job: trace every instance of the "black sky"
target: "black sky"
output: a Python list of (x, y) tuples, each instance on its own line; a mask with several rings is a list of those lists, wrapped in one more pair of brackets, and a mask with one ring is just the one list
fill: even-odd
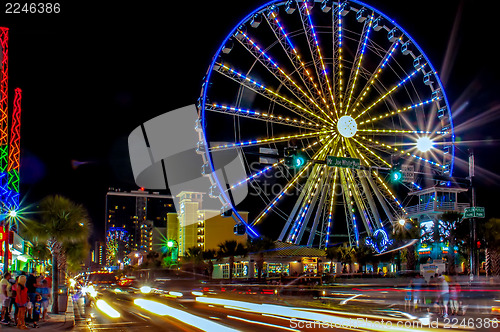
[[(105, 192), (109, 186), (135, 189), (128, 159), (127, 136), (135, 127), (159, 114), (196, 102), (200, 92), (201, 82), (213, 55), (226, 35), (240, 20), (265, 1), (234, 0), (230, 1), (171, 1), (164, 3), (149, 1), (136, 2), (68, 1), (61, 2), (61, 14), (6, 14), (1, 6), (0, 25), (10, 27), (9, 58), (9, 87), (11, 94), (17, 86), (23, 90), (21, 183), (26, 203), (33, 203), (47, 194), (63, 194), (87, 206), (95, 225), (96, 238), (103, 238)], [(479, 7), (475, 1), (421, 1), (371, 0), (366, 2), (391, 17), (414, 38), (440, 73), (457, 10), (462, 3), (463, 11), (457, 41), (456, 56), (446, 88), (450, 104), (456, 101), (472, 81), (477, 88), (470, 97), (468, 107), (453, 120), (458, 125), (500, 103), (499, 68), (497, 50), (499, 28), (495, 16), (499, 8), (486, 3)], [(499, 189), (500, 181), (490, 182), (486, 176), (481, 178), (478, 191), (479, 205), (487, 205), (487, 215), (500, 217), (500, 208), (494, 206), (494, 195)], [(478, 164), (492, 172), (499, 171), (498, 143), (475, 144)], [(500, 122), (496, 120), (457, 134), (461, 140), (499, 139)], [(74, 170), (71, 166), (71, 160), (93, 161)]]

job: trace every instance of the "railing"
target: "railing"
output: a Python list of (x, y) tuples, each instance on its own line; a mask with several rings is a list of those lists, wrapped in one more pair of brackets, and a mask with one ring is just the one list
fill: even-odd
[(464, 209), (470, 206), (470, 203), (443, 202), (433, 201), (428, 203), (411, 206), (405, 208), (408, 214), (415, 214), (425, 212), (443, 212), (447, 211), (464, 212)]

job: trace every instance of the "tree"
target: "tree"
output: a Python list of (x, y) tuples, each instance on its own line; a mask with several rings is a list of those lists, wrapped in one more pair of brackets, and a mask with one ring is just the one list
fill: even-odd
[(250, 253), (255, 254), (259, 254), (256, 260), (257, 270), (257, 275), (259, 281), (262, 277), (262, 273), (264, 265), (264, 255), (266, 251), (270, 250), (275, 248), (275, 242), (268, 238), (264, 237), (262, 238), (249, 239), (247, 242), (247, 248)]
[(354, 249), (351, 247), (340, 247), (339, 250), (339, 260), (342, 264), (343, 266), (342, 273), (347, 273), (347, 266), (351, 264), (353, 260)]
[(234, 240), (227, 240), (224, 242), (219, 244), (219, 248), (218, 255), (220, 257), (229, 257), (229, 279), (231, 283), (232, 281), (234, 264), (234, 260), (235, 256), (240, 255), (245, 255), (246, 251), (245, 247), (240, 243)]
[(458, 227), (462, 224), (462, 213), (451, 211), (442, 214), (440, 219), (439, 226), (439, 231), (444, 240), (448, 243), (447, 265), (448, 269), (448, 274), (455, 275), (455, 247), (458, 242), (462, 240), (460, 233), (458, 230), (463, 228)]
[(184, 259), (192, 264), (193, 274), (193, 278), (196, 279), (197, 271), (198, 268), (203, 261), (203, 254), (202, 249), (198, 246), (194, 246), (186, 249), (188, 250), (185, 252)]
[(369, 247), (365, 246), (360, 246), (362, 247), (355, 247), (353, 251), (354, 260), (359, 264), (360, 271), (368, 262), (370, 262), (370, 258), (374, 255), (372, 251)]
[(214, 267), (213, 264), (212, 259), (215, 259), (217, 256), (217, 251), (214, 249), (208, 249), (208, 250), (202, 252), (203, 260), (208, 260), (207, 266), (209, 278), (211, 281), (213, 272)]
[(487, 254), (487, 260), (491, 274), (495, 276), (500, 276), (500, 219), (496, 218), (491, 218), (483, 225), (484, 231), (484, 237), (486, 242)]
[(330, 260), (330, 270), (331, 274), (334, 274), (335, 272), (333, 268), (334, 264), (334, 260), (338, 260), (339, 254), (339, 248), (341, 247), (328, 247), (326, 250), (326, 258)]
[(51, 253), (52, 259), (52, 290), (53, 298), (52, 312), (58, 314), (58, 308), (59, 264), (59, 259), (65, 254), (65, 250), (70, 246), (87, 240), (90, 232), (90, 220), (86, 209), (82, 205), (77, 204), (62, 196), (55, 195), (53, 196), (48, 196), (41, 201), (39, 205), (39, 218), (35, 221), (27, 221), (25, 224), (29, 233), (34, 240), (39, 243), (44, 242)]
[[(406, 221), (403, 226), (398, 223), (393, 225), (393, 239), (397, 241), (403, 242), (407, 242), (412, 240), (421, 238), (421, 231), (417, 222), (411, 219)], [(415, 244), (410, 244), (406, 249), (406, 260), (407, 264), (406, 269), (411, 271), (415, 270), (416, 266)]]

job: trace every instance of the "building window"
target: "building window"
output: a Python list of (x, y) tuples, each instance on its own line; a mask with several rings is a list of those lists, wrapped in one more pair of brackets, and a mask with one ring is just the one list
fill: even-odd
[(229, 264), (226, 264), (222, 265), (222, 275), (223, 279), (229, 279)]

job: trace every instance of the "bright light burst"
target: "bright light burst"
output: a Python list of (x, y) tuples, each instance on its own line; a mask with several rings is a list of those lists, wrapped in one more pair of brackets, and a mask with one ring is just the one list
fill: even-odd
[(417, 148), (420, 152), (426, 152), (432, 149), (433, 148), (433, 144), (432, 140), (428, 137), (426, 136), (422, 136), (424, 137), (419, 137), (416, 144)]

